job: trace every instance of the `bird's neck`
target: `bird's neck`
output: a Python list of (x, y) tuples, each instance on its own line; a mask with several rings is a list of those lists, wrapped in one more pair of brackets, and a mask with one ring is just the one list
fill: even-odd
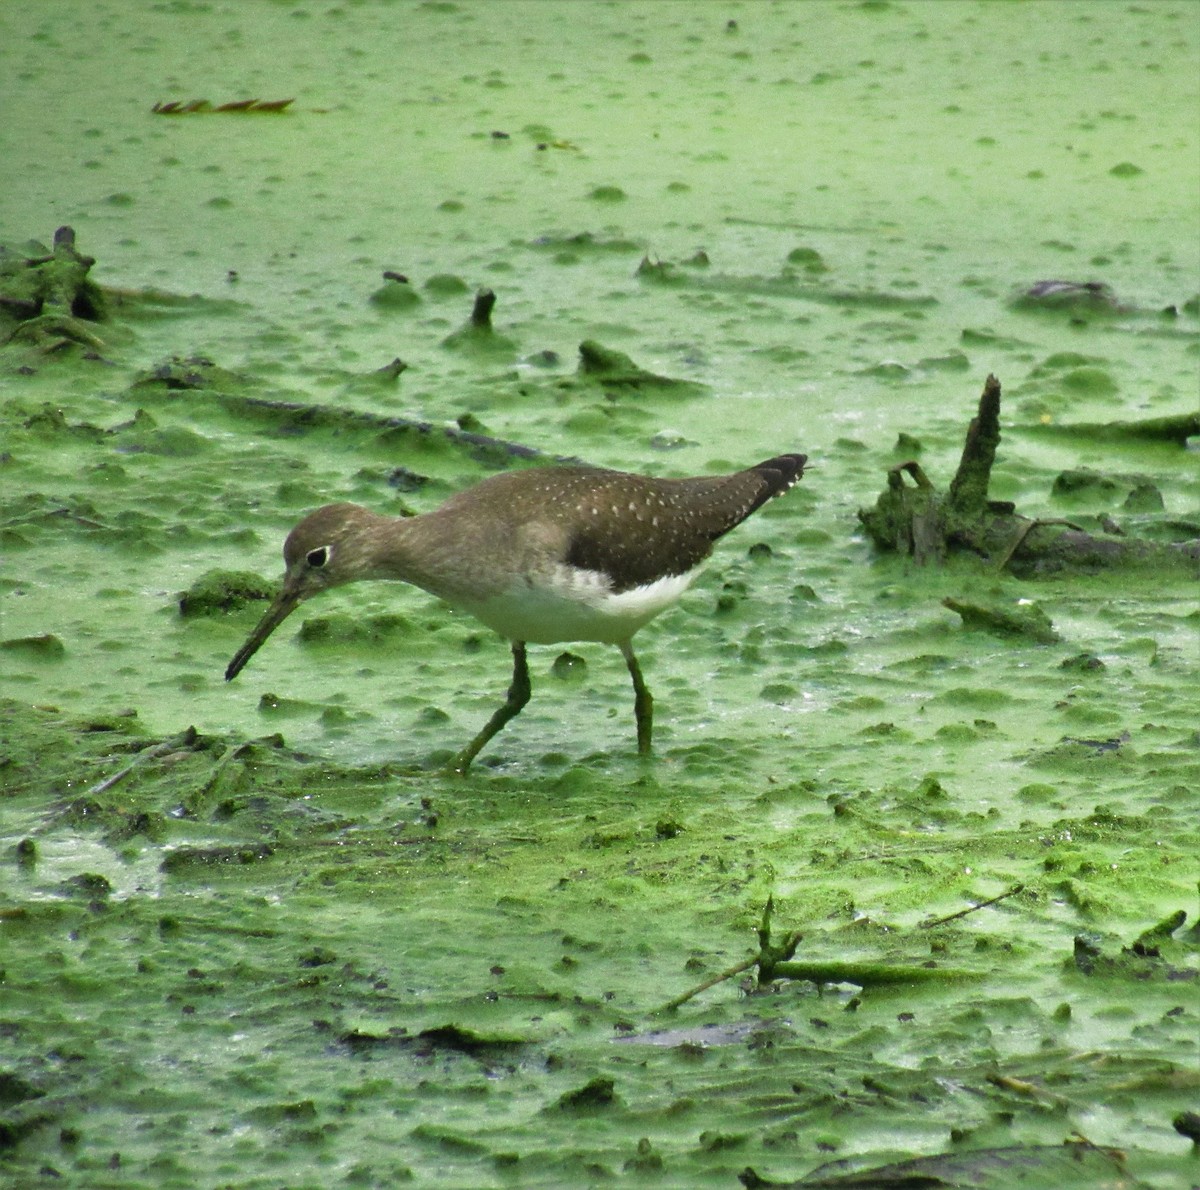
[(496, 578), (503, 572), (503, 544), (487, 533), (486, 527), (464, 518), (449, 518), (436, 511), (412, 517), (375, 516), (372, 531), (373, 545), (362, 577), (407, 582), (454, 603), (477, 597), (488, 584), (489, 577)]

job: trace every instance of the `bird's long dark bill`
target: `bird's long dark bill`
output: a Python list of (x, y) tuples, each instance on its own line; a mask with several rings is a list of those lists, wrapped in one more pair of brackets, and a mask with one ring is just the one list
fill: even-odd
[(275, 629), (294, 609), (300, 600), (290, 593), (285, 591), (276, 598), (246, 641), (229, 663), (225, 672), (225, 681), (232, 680), (244, 667), (249, 660)]

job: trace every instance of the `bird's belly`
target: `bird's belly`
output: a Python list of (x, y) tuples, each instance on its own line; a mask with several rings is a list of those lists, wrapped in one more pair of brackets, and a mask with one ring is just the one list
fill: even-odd
[(618, 593), (612, 593), (607, 575), (563, 566), (549, 574), (523, 582), (502, 593), (481, 601), (455, 600), (456, 605), (510, 640), (539, 644), (573, 641), (592, 641), (617, 644), (627, 641), (647, 622), (678, 601), (699, 571), (661, 578), (649, 584)]

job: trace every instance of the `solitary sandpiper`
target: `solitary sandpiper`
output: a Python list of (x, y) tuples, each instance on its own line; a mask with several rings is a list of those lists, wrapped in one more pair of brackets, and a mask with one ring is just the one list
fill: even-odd
[(452, 764), (464, 772), (479, 752), (529, 701), (531, 690), (525, 645), (590, 640), (619, 646), (634, 686), (638, 752), (648, 754), (652, 743), (652, 699), (631, 644), (635, 632), (682, 597), (718, 539), (773, 497), (788, 490), (804, 473), (805, 454), (779, 455), (740, 472), (714, 477), (654, 478), (588, 466), (553, 466), (495, 475), (457, 494), (430, 513), (409, 517), (385, 516), (351, 503), (330, 504), (309, 514), (292, 529), (284, 544), (285, 573), (281, 591), (224, 672), (227, 681), (235, 677), (278, 625), (303, 601), (327, 589), (359, 580), (401, 580), (418, 586), (472, 615), (513, 643), (514, 672), (506, 700)]

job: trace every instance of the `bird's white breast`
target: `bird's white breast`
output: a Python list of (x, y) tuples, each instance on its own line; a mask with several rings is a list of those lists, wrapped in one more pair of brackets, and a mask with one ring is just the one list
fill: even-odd
[(523, 579), (503, 593), (481, 601), (455, 601), (457, 605), (506, 638), (538, 644), (584, 641), (618, 644), (629, 640), (646, 623), (679, 600), (698, 573), (698, 568), (683, 575), (668, 576), (616, 594), (607, 575), (560, 564), (545, 572)]

